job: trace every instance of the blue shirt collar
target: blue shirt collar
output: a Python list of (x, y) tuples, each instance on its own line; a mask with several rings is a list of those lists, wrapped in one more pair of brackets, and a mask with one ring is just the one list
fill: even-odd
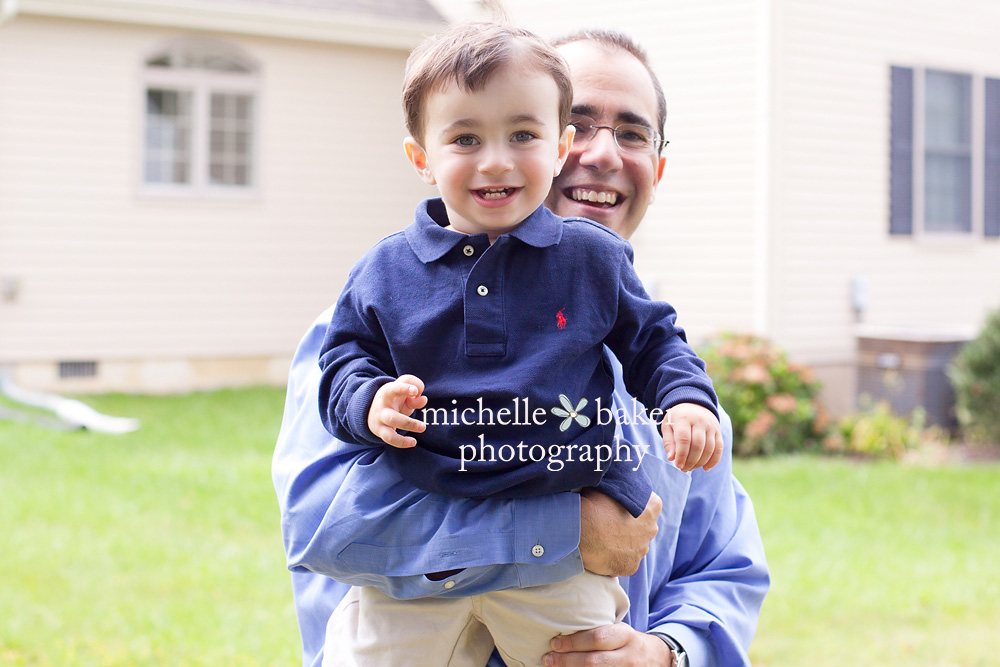
[[(422, 201), (416, 211), (414, 222), (403, 231), (410, 246), (419, 259), (426, 264), (441, 258), (459, 243), (471, 236), (444, 227), (449, 224), (446, 210), (441, 198), (433, 198)], [(501, 236), (511, 236), (525, 243), (540, 248), (558, 244), (561, 238), (564, 220), (550, 211), (541, 204), (537, 209), (509, 233)]]

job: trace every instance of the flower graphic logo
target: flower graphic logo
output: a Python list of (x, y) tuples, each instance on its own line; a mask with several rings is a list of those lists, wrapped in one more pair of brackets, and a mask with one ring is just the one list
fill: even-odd
[(581, 398), (575, 409), (569, 398), (563, 394), (559, 394), (559, 400), (563, 407), (554, 407), (550, 411), (557, 416), (565, 418), (560, 425), (560, 431), (566, 431), (575, 419), (581, 427), (588, 427), (590, 424), (590, 419), (586, 416), (578, 414), (588, 403), (587, 399)]

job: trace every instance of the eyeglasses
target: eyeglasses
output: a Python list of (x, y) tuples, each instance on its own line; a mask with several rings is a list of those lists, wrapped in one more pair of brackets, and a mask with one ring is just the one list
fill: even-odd
[(587, 143), (593, 139), (599, 130), (606, 129), (611, 132), (618, 148), (626, 152), (640, 154), (656, 154), (670, 142), (661, 138), (656, 131), (649, 127), (637, 124), (623, 124), (616, 127), (596, 124), (596, 120), (588, 116), (578, 115), (572, 115), (570, 121), (576, 130), (574, 144), (578, 145)]

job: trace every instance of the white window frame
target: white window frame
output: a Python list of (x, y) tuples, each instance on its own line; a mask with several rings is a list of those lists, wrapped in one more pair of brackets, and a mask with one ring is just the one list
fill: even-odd
[[(173, 41), (170, 45), (151, 50), (144, 55), (140, 65), (142, 69), (139, 97), (139, 135), (138, 186), (143, 195), (254, 198), (259, 196), (261, 177), (261, 99), (260, 68), (257, 62), (230, 45), (205, 38), (192, 38)], [(192, 93), (191, 110), (192, 114), (190, 184), (146, 182), (145, 167), (147, 152), (147, 93), (150, 88)], [(211, 97), (212, 93), (247, 95), (251, 97), (250, 180), (249, 185), (224, 185), (211, 183), (209, 176), (210, 160)], [(156, 67), (146, 64), (153, 58), (170, 53), (176, 60), (184, 52), (191, 52), (223, 55), (238, 62), (249, 71), (245, 73), (232, 73), (198, 68)]]
[[(984, 237), (985, 156), (985, 81), (987, 77), (980, 73), (939, 67), (913, 66), (913, 123), (912, 152), (913, 178), (911, 192), (912, 200), (912, 237), (917, 240), (936, 243), (959, 243), (978, 242)], [(925, 162), (926, 74), (928, 70), (971, 77), (971, 161), (971, 229), (967, 232), (945, 231), (927, 231), (925, 224)]]

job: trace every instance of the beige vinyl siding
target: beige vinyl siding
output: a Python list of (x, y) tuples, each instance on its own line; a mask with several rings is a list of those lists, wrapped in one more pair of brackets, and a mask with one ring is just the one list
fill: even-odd
[(865, 325), (900, 327), (916, 331), (975, 331), (987, 311), (1000, 305), (1000, 243), (980, 236), (961, 240), (888, 236), (890, 65), (923, 66), (1000, 77), (1000, 52), (996, 47), (1000, 11), (995, 3), (980, 1), (923, 3), (917, 6), (902, 0), (819, 2), (804, 0), (781, 0), (776, 16), (776, 95), (781, 102), (775, 105), (774, 237), (773, 335), (797, 357), (816, 364), (854, 364), (856, 324), (850, 301), (850, 281), (856, 274), (869, 278), (871, 303), (862, 320)]
[(101, 360), (270, 357), (288, 359), (310, 320), (337, 297), (350, 266), (374, 241), (406, 225), (417, 201), (428, 193), (404, 159), (401, 147), (404, 131), (398, 97), (405, 52), (227, 35), (213, 36), (237, 46), (261, 63), (258, 100), (258, 188), (247, 196), (173, 196), (146, 194), (141, 187), (143, 100), (142, 65), (144, 57), (180, 32), (145, 27), (19, 17), (0, 28), (0, 275), (17, 279), (21, 291), (14, 302), (0, 302), (0, 361)]

